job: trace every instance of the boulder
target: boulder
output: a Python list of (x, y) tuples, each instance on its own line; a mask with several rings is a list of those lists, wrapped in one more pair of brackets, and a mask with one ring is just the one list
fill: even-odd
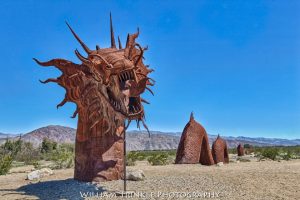
[(53, 170), (52, 170), (49, 168), (42, 168), (41, 170), (40, 168), (40, 172), (42, 176), (42, 177), (47, 176), (53, 175), (54, 174)]
[(33, 171), (27, 174), (27, 180), (35, 180), (40, 179), (41, 175), (40, 177), (40, 171), (38, 170), (34, 170), (36, 171)]
[(183, 131), (179, 144), (177, 151), (176, 156), (175, 164), (193, 164), (200, 163), (204, 165), (213, 165), (214, 163), (211, 152), (209, 144), (209, 142), (207, 134), (205, 130), (194, 118), (193, 113), (191, 113), (190, 119), (188, 123), (186, 125)]
[(27, 174), (27, 178), (25, 179), (30, 180), (37, 180), (43, 177), (52, 175), (54, 174), (53, 170), (52, 170), (49, 168), (43, 168), (39, 170), (35, 170)]
[(128, 180), (137, 181), (141, 181), (145, 179), (145, 176), (143, 171), (141, 170), (136, 170), (134, 171), (130, 171), (126, 173), (126, 179)]

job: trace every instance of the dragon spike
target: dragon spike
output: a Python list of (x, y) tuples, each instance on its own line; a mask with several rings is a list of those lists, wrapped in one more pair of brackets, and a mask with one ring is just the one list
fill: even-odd
[(76, 108), (76, 109), (71, 117), (71, 118), (75, 118), (77, 116), (78, 112), (78, 108)]
[(147, 130), (149, 137), (150, 139), (151, 134), (148, 128), (148, 127), (143, 119), (141, 119), (143, 125), (146, 130)]
[(89, 54), (92, 52), (82, 41), (73, 30), (69, 24), (68, 23), (67, 21), (66, 23), (68, 27), (72, 33), (73, 35), (81, 45), (84, 50)]
[(137, 127), (140, 131), (140, 120), (138, 119), (137, 121), (136, 119)]
[(88, 59), (81, 55), (77, 49), (75, 51), (76, 56), (84, 63), (88, 63), (90, 61)]
[(41, 83), (45, 84), (51, 82), (59, 83), (58, 82), (60, 81), (57, 79), (50, 78), (44, 81), (40, 80), (39, 79), (40, 83)]
[(125, 127), (125, 132), (127, 130), (131, 122), (131, 120), (129, 120), (127, 125)]
[(152, 90), (150, 88), (146, 87), (145, 89), (147, 89), (154, 97), (154, 94)]
[(126, 44), (126, 48), (129, 47), (129, 32), (127, 35)]
[(118, 38), (119, 49), (122, 49), (122, 46), (119, 35)]
[(113, 27), (112, 20), (112, 16), (110, 12), (110, 27), (111, 41), (111, 48), (116, 48), (115, 40), (114, 35)]
[(68, 99), (66, 95), (65, 98), (56, 106), (57, 108), (58, 110), (58, 108), (63, 106), (64, 104), (68, 102)]
[(137, 31), (136, 33), (129, 35), (128, 33), (126, 44), (126, 48), (130, 48), (128, 47), (135, 45), (135, 40), (139, 35), (139, 28), (138, 26)]
[(194, 114), (195, 113), (191, 112), (190, 117), (190, 121), (194, 120)]
[(141, 101), (147, 104), (150, 104), (148, 101), (142, 98), (141, 97)]

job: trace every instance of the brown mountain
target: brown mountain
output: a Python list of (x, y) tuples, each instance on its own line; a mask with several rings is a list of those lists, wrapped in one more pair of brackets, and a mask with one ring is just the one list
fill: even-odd
[[(151, 131), (151, 137), (149, 138), (147, 131), (127, 131), (127, 150), (147, 150), (170, 149), (177, 149), (179, 142), (181, 134), (180, 132), (169, 132)], [(76, 129), (68, 127), (56, 125), (52, 125), (43, 127), (22, 135), (23, 140), (34, 144), (34, 146), (39, 146), (45, 137), (51, 140), (55, 141), (59, 143), (74, 143), (75, 139)], [(289, 146), (300, 145), (300, 139), (292, 140), (272, 138), (261, 138), (239, 137), (222, 137), (225, 139), (229, 147), (232, 148), (237, 147), (238, 143), (246, 144), (250, 144), (256, 146), (280, 146), (278, 145)], [(215, 135), (208, 135), (210, 146), (217, 136)], [(0, 143), (5, 142), (6, 138), (0, 138)]]

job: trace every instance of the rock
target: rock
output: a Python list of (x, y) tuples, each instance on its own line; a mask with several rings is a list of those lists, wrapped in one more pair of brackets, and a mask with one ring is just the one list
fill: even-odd
[(216, 165), (219, 167), (223, 166), (225, 164), (222, 162), (218, 162)]
[(141, 170), (137, 170), (135, 171), (129, 171), (126, 175), (126, 179), (128, 180), (137, 181), (141, 181), (145, 179), (145, 176), (143, 171)]
[(44, 168), (40, 169), (40, 172), (43, 177), (45, 176), (49, 176), (54, 174), (53, 170), (52, 170), (49, 168)]
[(212, 152), (213, 158), (215, 163), (221, 163), (219, 162), (225, 163), (229, 163), (229, 157), (227, 144), (225, 140), (223, 139), (218, 135), (217, 139), (213, 142), (212, 148)]
[(43, 169), (33, 171), (27, 174), (27, 178), (25, 179), (30, 180), (37, 180), (43, 177), (52, 175), (54, 174), (53, 170), (52, 170), (49, 168), (41, 168)]
[(27, 180), (35, 180), (40, 179), (41, 175), (40, 177), (40, 170), (36, 170), (34, 171), (33, 171), (27, 174)]
[(195, 120), (192, 113), (189, 121), (186, 125), (183, 131), (179, 144), (177, 151), (176, 157), (175, 164), (193, 164), (200, 163), (204, 165), (213, 165), (214, 163), (211, 152), (209, 144), (209, 142), (207, 134), (204, 128), (197, 122)]

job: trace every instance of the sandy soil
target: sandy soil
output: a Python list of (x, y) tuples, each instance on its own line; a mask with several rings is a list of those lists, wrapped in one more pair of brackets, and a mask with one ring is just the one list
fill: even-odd
[[(127, 181), (127, 188), (136, 192), (135, 197), (129, 197), (126, 199), (179, 199), (203, 199), (207, 198), (216, 199), (261, 199), (265, 200), (274, 199), (300, 199), (300, 160), (294, 160), (292, 161), (267, 161), (259, 162), (255, 161), (249, 162), (231, 163), (220, 167), (216, 166), (204, 166), (197, 164), (187, 165), (150, 166), (145, 162), (139, 162), (136, 166), (128, 167), (129, 170), (141, 169), (145, 172), (146, 180), (137, 182), (131, 181)], [(61, 170), (55, 170), (55, 174), (51, 176), (42, 178), (39, 182), (33, 182), (25, 180), (26, 174), (24, 168), (15, 169), (14, 173), (0, 177), (0, 199), (41, 199), (45, 200), (66, 199), (85, 199), (80, 195), (95, 196), (87, 199), (124, 199), (124, 197), (115, 197), (114, 191), (122, 190), (123, 185), (123, 181), (114, 181), (101, 183), (97, 185), (89, 183), (76, 182), (72, 179), (73, 173), (73, 169)], [(15, 173), (19, 171), (22, 173)]]

